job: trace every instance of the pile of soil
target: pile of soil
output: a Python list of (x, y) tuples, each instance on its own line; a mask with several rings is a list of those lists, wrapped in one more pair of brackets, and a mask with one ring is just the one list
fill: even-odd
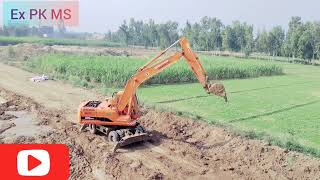
[(0, 49), (0, 57), (1, 57), (10, 61), (26, 61), (30, 59), (31, 57), (47, 53), (53, 52), (51, 48), (48, 46), (44, 46), (37, 44), (32, 44), (25, 43), (21, 44), (6, 46), (1, 46)]
[(76, 55), (81, 54), (86, 55), (109, 56), (128, 56), (132, 55), (125, 49), (124, 50), (105, 47), (92, 47), (70, 46), (66, 46), (54, 45), (52, 46), (37, 44), (21, 43), (23, 44), (19, 44), (7, 46), (0, 46), (0, 57), (3, 57), (3, 59), (7, 59), (13, 61), (26, 61), (30, 59), (31, 57), (36, 56), (42, 55), (50, 53), (55, 53), (72, 54)]
[(55, 45), (51, 47), (54, 51), (62, 53), (71, 54), (83, 54), (90, 55), (107, 56), (130, 56), (131, 54), (125, 50), (113, 48), (105, 47), (93, 47), (75, 46), (67, 46)]
[(37, 44), (23, 43), (19, 44), (6, 46), (0, 46), (0, 58), (15, 61), (26, 61), (31, 58), (31, 57), (49, 53), (53, 53), (76, 54), (90, 55), (105, 56), (131, 56), (140, 57), (147, 60), (154, 56), (160, 52), (160, 50), (152, 48), (147, 49), (139, 47), (123, 47), (119, 48), (109, 47), (102, 47), (80, 46), (73, 46), (53, 45), (53, 46)]

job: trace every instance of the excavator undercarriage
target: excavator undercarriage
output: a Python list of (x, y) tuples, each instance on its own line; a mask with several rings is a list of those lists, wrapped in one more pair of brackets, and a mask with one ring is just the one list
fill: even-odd
[(105, 135), (108, 142), (114, 143), (114, 148), (113, 146), (112, 152), (116, 152), (118, 148), (126, 146), (133, 143), (140, 142), (144, 141), (144, 142), (152, 140), (153, 136), (152, 134), (148, 133), (142, 125), (138, 125), (134, 127), (111, 127), (100, 125), (91, 124), (89, 125), (84, 125), (81, 127), (81, 131), (84, 131), (85, 129), (89, 130), (92, 134), (96, 134), (99, 132)]

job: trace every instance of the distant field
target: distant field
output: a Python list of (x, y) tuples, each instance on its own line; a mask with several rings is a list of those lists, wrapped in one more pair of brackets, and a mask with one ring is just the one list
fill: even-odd
[[(122, 87), (126, 82), (136, 71), (140, 67), (148, 61), (130, 57), (118, 57), (110, 56), (106, 57), (94, 56), (62, 55), (50, 54), (35, 58), (27, 63), (29, 69), (41, 73), (49, 74), (61, 79), (68, 79), (85, 82), (102, 83), (107, 86), (111, 86)], [(250, 78), (262, 76), (280, 75), (283, 74), (281, 66), (273, 63), (251, 60), (241, 60), (234, 58), (201, 56), (201, 61), (207, 72), (210, 79), (223, 79), (246, 78)], [(144, 83), (145, 84), (164, 84), (183, 83), (196, 82), (197, 80), (190, 68), (182, 59), (181, 61)]]
[(118, 43), (116, 43), (100, 40), (84, 40), (70, 39), (50, 38), (30, 37), (18, 37), (4, 36), (0, 36), (0, 45), (7, 45), (11, 44), (12, 45), (22, 43), (33, 43), (47, 45), (68, 45), (87, 46), (98, 46), (115, 47), (119, 47), (122, 45)]
[(206, 94), (198, 83), (149, 87), (141, 88), (138, 96), (142, 101), (154, 106), (183, 114), (191, 115), (192, 117), (205, 120), (209, 122), (221, 124), (228, 126), (240, 132), (247, 132), (249, 136), (261, 138), (274, 144), (291, 149), (312, 154), (320, 157), (320, 83), (319, 79), (320, 75), (320, 68), (312, 66), (281, 63), (284, 67), (285, 75), (281, 76), (263, 77), (248, 79), (226, 80), (224, 81), (230, 102), (226, 103), (219, 97), (210, 96)]

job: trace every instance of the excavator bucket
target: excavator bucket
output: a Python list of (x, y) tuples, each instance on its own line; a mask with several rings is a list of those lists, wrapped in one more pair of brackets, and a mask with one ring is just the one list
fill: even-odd
[(136, 134), (124, 137), (119, 141), (117, 142), (113, 148), (113, 152), (115, 153), (117, 149), (118, 149), (125, 146), (138, 142), (140, 142), (144, 141), (144, 142), (148, 141), (152, 139), (152, 135), (147, 133), (139, 133), (141, 134)]
[(220, 83), (215, 82), (213, 83), (208, 84), (208, 93), (216, 95), (224, 98), (225, 102), (228, 102), (227, 94), (225, 89), (224, 85)]

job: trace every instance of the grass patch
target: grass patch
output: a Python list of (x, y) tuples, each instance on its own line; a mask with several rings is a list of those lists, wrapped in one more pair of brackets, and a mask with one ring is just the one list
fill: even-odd
[[(127, 81), (136, 71), (140, 67), (146, 63), (146, 61), (138, 58), (126, 57), (119, 57), (109, 56), (105, 57), (97, 56), (75, 55), (51, 54), (33, 58), (27, 65), (31, 70), (41, 73), (47, 73), (51, 75), (65, 79), (69, 79), (74, 76), (89, 83), (102, 83), (107, 86), (114, 87), (112, 86), (120, 87), (124, 86)], [(283, 74), (281, 66), (276, 64), (250, 60), (241, 60), (229, 58), (202, 56), (201, 61), (208, 74), (210, 79), (223, 79), (246, 78), (250, 78), (264, 76), (278, 75)], [(144, 83), (145, 85), (156, 84), (168, 84), (181, 83), (198, 82), (195, 76), (188, 66), (186, 62), (180, 60), (178, 63)]]
[(117, 43), (100, 40), (90, 40), (70, 39), (50, 38), (30, 37), (20, 37), (4, 36), (0, 36), (0, 45), (13, 45), (21, 43), (30, 43), (48, 45), (67, 45), (86, 46), (99, 46), (114, 47), (118, 47), (123, 46), (119, 43)]
[(226, 88), (230, 102), (225, 104), (221, 98), (212, 96), (206, 94), (198, 83), (147, 87), (141, 88), (138, 92), (142, 101), (147, 101), (155, 106), (160, 106), (165, 109), (169, 109), (174, 112), (185, 112), (192, 115), (195, 120), (197, 115), (202, 119), (210, 123), (221, 125), (229, 127), (236, 132), (245, 132), (246, 136), (252, 138), (263, 139), (267, 142), (292, 150), (309, 154), (320, 157), (320, 125), (319, 121), (320, 117), (319, 111), (320, 107), (320, 85), (319, 81), (320, 71), (320, 67), (282, 63), (286, 74), (282, 76), (262, 77), (252, 79), (232, 80), (226, 80), (223, 82)]

